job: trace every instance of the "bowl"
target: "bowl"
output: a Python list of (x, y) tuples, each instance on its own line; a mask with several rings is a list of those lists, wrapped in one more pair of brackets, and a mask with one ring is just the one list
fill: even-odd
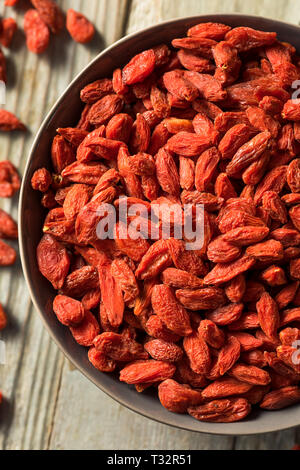
[(247, 435), (278, 431), (300, 425), (300, 406), (273, 412), (255, 410), (246, 421), (229, 424), (220, 424), (199, 422), (188, 415), (172, 414), (162, 407), (155, 393), (150, 391), (138, 395), (134, 388), (118, 381), (117, 376), (105, 374), (98, 371), (88, 361), (87, 350), (76, 343), (68, 330), (58, 322), (51, 308), (55, 292), (51, 285), (39, 272), (36, 259), (36, 248), (42, 234), (42, 225), (45, 214), (40, 202), (40, 195), (31, 188), (30, 180), (35, 170), (41, 167), (51, 168), (50, 155), (51, 142), (58, 127), (67, 127), (73, 123), (69, 116), (74, 116), (74, 125), (83, 107), (78, 94), (83, 87), (99, 78), (110, 76), (115, 68), (122, 67), (137, 53), (164, 42), (168, 43), (176, 37), (182, 37), (189, 28), (201, 22), (222, 22), (234, 27), (243, 25), (261, 30), (277, 32), (280, 40), (290, 42), (300, 51), (300, 28), (283, 22), (252, 16), (230, 14), (189, 17), (165, 22), (126, 37), (116, 43), (98, 55), (72, 82), (51, 110), (41, 126), (33, 144), (25, 171), (20, 197), (19, 214), (20, 251), (24, 275), (34, 304), (50, 334), (59, 347), (75, 367), (102, 390), (119, 403), (144, 416), (165, 424), (189, 431), (222, 435)]

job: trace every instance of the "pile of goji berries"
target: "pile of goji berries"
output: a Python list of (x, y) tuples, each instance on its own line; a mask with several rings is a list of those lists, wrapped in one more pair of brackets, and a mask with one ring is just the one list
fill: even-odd
[[(59, 321), (68, 327), (77, 342), (88, 349), (89, 361), (101, 372), (119, 371), (121, 381), (134, 385), (139, 392), (156, 386), (161, 404), (170, 411), (189, 414), (200, 421), (233, 422), (246, 418), (254, 404), (266, 410), (276, 410), (300, 402), (300, 370), (296, 345), (300, 338), (300, 189), (300, 100), (291, 99), (292, 84), (300, 78), (300, 58), (292, 45), (280, 42), (275, 34), (244, 27), (232, 29), (227, 25), (207, 23), (192, 27), (185, 38), (175, 39), (171, 45), (159, 45), (136, 56), (122, 69), (115, 70), (112, 79), (102, 78), (81, 90), (81, 100), (85, 104), (78, 126), (58, 129), (51, 150), (53, 173), (41, 168), (32, 177), (32, 187), (43, 192), (42, 203), (49, 211), (44, 224), (44, 235), (37, 249), (38, 268), (58, 292), (52, 307)], [(204, 205), (204, 247), (197, 251), (186, 250), (186, 239), (164, 238), (158, 240), (132, 239), (129, 228), (117, 221), (114, 240), (97, 238), (97, 226), (101, 219), (98, 208), (109, 203), (118, 209), (125, 196), (128, 207), (138, 203), (150, 210), (154, 205)], [(125, 239), (119, 235), (124, 228), (127, 233)], [(173, 228), (181, 221), (173, 219)]]

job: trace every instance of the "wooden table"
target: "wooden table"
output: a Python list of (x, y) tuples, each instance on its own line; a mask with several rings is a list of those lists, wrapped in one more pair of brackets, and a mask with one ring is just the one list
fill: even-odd
[[(7, 308), (9, 315), (9, 326), (0, 337), (6, 344), (6, 366), (0, 366), (0, 387), (6, 398), (0, 412), (0, 449), (9, 449), (186, 449), (197, 450), (254, 449), (290, 449), (296, 442), (300, 442), (300, 431), (294, 430), (255, 437), (231, 437), (211, 436), (176, 430), (141, 417), (120, 406), (100, 391), (77, 371), (73, 369), (50, 338), (32, 305), (19, 262), (13, 269), (2, 269), (0, 279), (0, 300)], [(70, 7), (83, 12), (94, 21), (99, 34), (91, 45), (83, 46), (72, 42), (65, 33), (52, 39), (51, 46), (47, 52), (40, 57), (28, 52), (24, 44), (24, 35), (20, 28), (9, 54), (9, 83), (6, 109), (13, 111), (27, 124), (30, 130), (25, 136), (0, 136), (0, 160), (9, 159), (23, 171), (29, 150), (35, 134), (47, 112), (75, 75), (102, 49), (126, 34), (170, 18), (199, 14), (236, 12), (261, 15), (298, 24), (300, 19), (299, 0), (174, 0), (65, 0), (59, 2), (65, 10)], [(21, 27), (26, 0), (23, 0), (18, 9), (5, 8), (1, 0), (0, 15), (15, 17)], [(17, 199), (1, 201), (1, 206), (17, 217)]]

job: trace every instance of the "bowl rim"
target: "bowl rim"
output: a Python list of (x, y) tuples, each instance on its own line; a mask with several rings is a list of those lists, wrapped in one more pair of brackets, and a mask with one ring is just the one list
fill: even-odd
[[(295, 32), (300, 32), (300, 26), (284, 21), (263, 17), (259, 15), (251, 15), (235, 13), (196, 15), (184, 17), (174, 18), (157, 23), (129, 34), (121, 38), (103, 50), (82, 69), (72, 80), (48, 112), (39, 127), (30, 149), (23, 175), (19, 198), (18, 218), (19, 232), (19, 246), (21, 263), (24, 276), (31, 299), (41, 319), (44, 326), (52, 339), (71, 364), (103, 392), (116, 402), (130, 410), (144, 417), (161, 424), (170, 426), (174, 428), (196, 433), (202, 434), (226, 436), (244, 436), (259, 435), (292, 429), (300, 424), (300, 418), (298, 423), (291, 425), (286, 424), (273, 426), (271, 421), (269, 427), (265, 424), (263, 429), (249, 430), (245, 429), (245, 432), (240, 430), (234, 430), (234, 425), (243, 424), (247, 429), (247, 421), (236, 423), (229, 424), (231, 425), (202, 422), (198, 422), (202, 429), (190, 429), (187, 425), (177, 424), (168, 419), (155, 417), (139, 408), (138, 410), (131, 401), (124, 399), (115, 396), (114, 391), (99, 383), (68, 351), (64, 343), (60, 341), (50, 326), (47, 324), (46, 319), (39, 305), (29, 272), (28, 261), (24, 239), (24, 205), (25, 189), (26, 183), (29, 177), (30, 166), (39, 142), (48, 124), (51, 120), (64, 100), (66, 96), (73, 87), (86, 73), (96, 63), (103, 57), (116, 47), (126, 42), (131, 39), (137, 38), (143, 34), (153, 32), (162, 27), (174, 26), (178, 23), (199, 21), (199, 23), (208, 21), (225, 23), (231, 19), (249, 20), (262, 20), (274, 24), (274, 30), (281, 26), (288, 26), (295, 29)], [(225, 429), (228, 425), (228, 431)]]

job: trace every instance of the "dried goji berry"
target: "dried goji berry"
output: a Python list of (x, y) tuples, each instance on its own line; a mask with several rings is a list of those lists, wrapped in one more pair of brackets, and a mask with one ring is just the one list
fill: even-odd
[(103, 353), (99, 352), (95, 347), (91, 347), (89, 350), (88, 355), (89, 360), (93, 366), (97, 369), (102, 372), (107, 372), (105, 373), (113, 372), (116, 368), (116, 362), (111, 359), (106, 357)]
[(4, 18), (2, 21), (2, 30), (0, 34), (0, 42), (3, 46), (7, 47), (10, 47), (12, 41), (17, 28), (17, 24), (14, 18)]
[(70, 260), (69, 256), (65, 247), (60, 243), (52, 236), (47, 234), (43, 236), (43, 237), (37, 248), (37, 259), (40, 271), (52, 284), (54, 288), (58, 289), (62, 288), (69, 270), (70, 264)]
[[(72, 127), (59, 128), (52, 144), (51, 154), (54, 174), (42, 168), (33, 175), (33, 187), (42, 191), (42, 206), (49, 209), (42, 229), (46, 234), (38, 246), (38, 262), (41, 273), (59, 290), (53, 306), (59, 320), (69, 326), (78, 343), (89, 348), (88, 359), (100, 372), (113, 372), (123, 364), (119, 380), (134, 385), (138, 393), (156, 387), (163, 406), (170, 411), (189, 414), (203, 422), (237, 422), (250, 414), (252, 404), (275, 410), (299, 401), (300, 368), (294, 361), (297, 354), (295, 343), (300, 338), (300, 197), (299, 182), (300, 100), (290, 99), (290, 88), (300, 75), (298, 55), (292, 45), (278, 41), (276, 34), (245, 27), (233, 28), (217, 23), (202, 23), (190, 28), (186, 37), (172, 40), (172, 44), (178, 51), (171, 50), (168, 44), (160, 44), (135, 56), (123, 69), (116, 69), (110, 78), (96, 77), (79, 92), (83, 106)], [(31, 38), (33, 47), (46, 47), (49, 39), (48, 27), (58, 31), (62, 16), (50, 0), (33, 0), (39, 11), (27, 14), (38, 22), (37, 36)], [(0, 195), (10, 197), (20, 188), (20, 179), (9, 161), (0, 165)], [(77, 17), (72, 30), (80, 41), (92, 38), (94, 27), (71, 11), (67, 16)], [(2, 237), (17, 238), (17, 225), (1, 210)], [(0, 130), (21, 129), (22, 125), (14, 116), (2, 110)], [(0, 265), (12, 264), (17, 256), (13, 249), (1, 242)], [(201, 243), (190, 248), (198, 237), (187, 230), (187, 208), (193, 229), (203, 228)], [(117, 216), (111, 230), (107, 221), (109, 203)], [(5, 79), (5, 57), (0, 52), (0, 78)], [(108, 239), (102, 239), (101, 229), (110, 231)], [(198, 213), (198, 204), (204, 207), (202, 221)], [(100, 327), (92, 312), (98, 310)]]
[(196, 311), (201, 310), (205, 310), (217, 308), (225, 304), (226, 300), (225, 296), (222, 290), (217, 288), (205, 288), (196, 290), (181, 289), (176, 291), (176, 296), (182, 305), (189, 310)]
[(278, 307), (276, 303), (266, 291), (261, 297), (257, 304), (257, 311), (259, 319), (260, 325), (264, 333), (270, 338), (276, 337), (278, 328), (280, 323), (279, 316)]
[(152, 306), (154, 311), (165, 324), (171, 331), (181, 336), (186, 336), (191, 335), (192, 331), (188, 314), (184, 307), (177, 301), (170, 287), (163, 285), (157, 285), (153, 288), (152, 295)]
[(156, 63), (156, 57), (154, 52), (151, 48), (150, 50), (145, 51), (140, 54), (136, 56), (125, 66), (123, 70), (122, 75), (123, 80), (126, 85), (131, 85), (142, 82), (146, 78), (152, 73), (155, 67)]
[(218, 423), (229, 423), (239, 421), (247, 417), (251, 411), (251, 406), (249, 402), (245, 399), (231, 398), (233, 399), (216, 400), (206, 404), (195, 407), (188, 408), (188, 413), (193, 417), (200, 421)]
[(95, 29), (92, 23), (81, 13), (77, 12), (70, 8), (67, 12), (66, 26), (72, 38), (77, 42), (82, 43), (86, 43), (90, 42), (93, 38), (95, 33)]
[(284, 387), (277, 391), (273, 391), (266, 395), (260, 404), (261, 409), (274, 410), (279, 410), (295, 404), (300, 402), (300, 389), (295, 386), (291, 387)]
[(12, 113), (6, 110), (2, 109), (0, 109), (0, 131), (25, 131), (26, 129), (25, 125)]
[(175, 372), (176, 368), (173, 364), (168, 363), (161, 361), (150, 360), (148, 361), (140, 361), (134, 362), (122, 369), (120, 375), (120, 380), (129, 384), (132, 384), (160, 382), (172, 378)]
[(168, 379), (161, 383), (158, 388), (160, 403), (168, 410), (177, 413), (186, 413), (188, 406), (193, 406), (198, 405), (204, 401), (200, 392), (192, 389), (186, 385), (182, 385), (171, 379)]
[(254, 366), (240, 364), (236, 364), (230, 371), (229, 375), (242, 382), (247, 383), (251, 385), (257, 385), (261, 386), (268, 385), (271, 381), (269, 374), (264, 370)]
[(50, 33), (47, 24), (46, 24), (38, 11), (34, 9), (29, 9), (26, 13), (24, 17), (24, 29), (26, 36), (26, 43), (29, 50), (34, 53), (39, 54), (43, 53), (48, 47), (50, 39)]
[(183, 345), (185, 351), (189, 360), (190, 366), (192, 370), (196, 373), (200, 375), (205, 375), (210, 371), (211, 363), (210, 351), (208, 346), (202, 337), (197, 333), (193, 333), (193, 334), (184, 338)]
[(219, 356), (218, 354), (217, 366), (219, 370), (221, 376), (225, 375), (234, 365), (238, 361), (240, 357), (241, 351), (241, 346), (239, 341), (234, 336), (230, 336), (221, 350)]
[(177, 362), (181, 359), (183, 355), (183, 351), (180, 346), (173, 343), (168, 342), (158, 339), (154, 339), (145, 343), (144, 348), (150, 355), (154, 359), (160, 361), (170, 362), (172, 363)]
[(0, 306), (0, 331), (1, 331), (6, 328), (7, 324), (7, 318), (6, 313), (1, 303)]
[(228, 377), (226, 377), (215, 381), (203, 390), (202, 393), (203, 398), (210, 401), (214, 399), (229, 397), (236, 395), (242, 395), (247, 392), (251, 389), (251, 385), (242, 382), (236, 379)]
[(93, 104), (98, 101), (105, 96), (113, 93), (114, 89), (113, 88), (112, 80), (104, 78), (91, 83), (86, 86), (81, 90), (80, 95), (81, 100), (85, 103), (89, 104)]
[(94, 340), (94, 345), (97, 351), (101, 352), (106, 356), (114, 360), (121, 362), (128, 362), (136, 360), (141, 360), (148, 359), (148, 354), (144, 350), (143, 346), (138, 343), (132, 339), (127, 338), (123, 335), (118, 334), (111, 332), (105, 332), (98, 336)]
[(11, 216), (4, 211), (4, 210), (0, 209), (0, 237), (6, 239), (17, 239), (18, 237), (18, 228), (17, 223), (13, 220)]
[(89, 347), (93, 345), (94, 340), (100, 332), (99, 324), (93, 314), (89, 311), (85, 311), (84, 320), (77, 326), (73, 326), (69, 328), (74, 338), (78, 344), (85, 347)]

